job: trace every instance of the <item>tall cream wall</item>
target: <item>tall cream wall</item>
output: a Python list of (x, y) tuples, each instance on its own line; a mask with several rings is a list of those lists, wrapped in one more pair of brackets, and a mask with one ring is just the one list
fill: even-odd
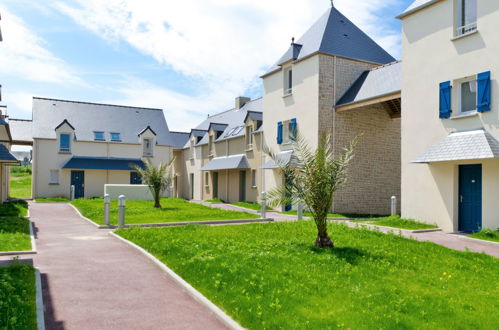
[[(71, 170), (62, 169), (65, 163), (73, 156), (112, 157), (135, 158), (142, 158), (143, 150), (141, 144), (127, 144), (103, 142), (92, 142), (72, 141), (71, 154), (60, 154), (58, 140), (52, 139), (35, 139), (33, 146), (33, 197), (69, 197), (70, 185), (70, 176)], [(121, 184), (128, 184), (130, 181), (130, 171), (107, 171), (85, 170), (85, 198), (102, 197), (104, 190), (104, 184), (108, 183)], [(155, 145), (154, 156), (149, 158), (156, 167), (160, 162), (168, 163), (172, 156), (172, 148), (168, 146), (161, 146)], [(58, 185), (49, 185), (50, 173), (53, 169), (59, 169), (60, 172)]]
[[(478, 33), (453, 41), (453, 0), (445, 0), (435, 4), (403, 19), (403, 43), (402, 124), (402, 216), (437, 224), (446, 230), (457, 230), (458, 216), (456, 209), (457, 185), (456, 164), (412, 164), (411, 162), (433, 145), (447, 136), (450, 132), (455, 131), (484, 128), (499, 140), (499, 111), (498, 92), (499, 62), (496, 57), (499, 52), (499, 40), (497, 36), (499, 17), (499, 1), (491, 0), (478, 0)], [(491, 70), (492, 98), (492, 111), (471, 117), (458, 119), (439, 119), (439, 83), (472, 75)], [(496, 189), (491, 185), (498, 180), (499, 159), (484, 162), (476, 161), (471, 163), (483, 163), (483, 224), (495, 228), (499, 227), (499, 219), (492, 214), (499, 214), (499, 204), (495, 200), (497, 195), (488, 194)], [(453, 111), (457, 110), (453, 102)]]

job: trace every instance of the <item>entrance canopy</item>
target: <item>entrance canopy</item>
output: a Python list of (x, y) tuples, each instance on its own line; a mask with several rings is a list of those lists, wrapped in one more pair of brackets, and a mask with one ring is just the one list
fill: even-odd
[[(282, 165), (286, 165), (290, 163), (292, 157), (293, 151), (291, 150), (279, 153), (276, 157), (278, 162)], [(281, 167), (272, 159), (268, 161), (262, 166), (262, 169), (277, 169)]]
[(7, 165), (20, 165), (20, 163), (12, 153), (2, 144), (0, 144), (0, 164)]
[(413, 161), (413, 163), (426, 163), (450, 161), (488, 159), (499, 158), (499, 142), (489, 133), (482, 129), (472, 131), (452, 133), (438, 143), (432, 146), (423, 154)]
[(246, 155), (235, 155), (224, 157), (220, 157), (214, 158), (200, 170), (204, 171), (211, 171), (229, 169), (249, 169), (250, 167)]
[(78, 169), (101, 170), (118, 170), (131, 171), (135, 170), (134, 165), (143, 168), (144, 164), (141, 159), (129, 158), (96, 157), (74, 156), (61, 168), (66, 169)]

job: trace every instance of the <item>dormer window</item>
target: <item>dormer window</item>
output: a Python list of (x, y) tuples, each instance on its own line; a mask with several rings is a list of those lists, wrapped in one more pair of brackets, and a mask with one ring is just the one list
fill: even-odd
[(457, 37), (471, 33), (477, 30), (477, 0), (455, 0), (456, 6), (456, 14), (455, 37)]
[(120, 133), (112, 133), (114, 132), (110, 133), (111, 141), (118, 142), (122, 141), (121, 140), (121, 136)]
[(59, 151), (62, 153), (71, 153), (71, 134), (60, 134), (60, 147)]
[(287, 68), (285, 69), (284, 70), (284, 96), (292, 94), (293, 82), (293, 75), (292, 68)]
[(143, 143), (143, 155), (146, 157), (152, 157), (153, 155), (153, 143), (152, 139), (148, 138), (144, 138)]
[(100, 131), (94, 131), (94, 140), (97, 141), (105, 141), (105, 136), (104, 132)]

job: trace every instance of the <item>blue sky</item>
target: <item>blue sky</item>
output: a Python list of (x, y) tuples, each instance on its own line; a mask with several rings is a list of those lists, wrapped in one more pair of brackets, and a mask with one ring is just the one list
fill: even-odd
[[(166, 118), (171, 130), (188, 130), (207, 115), (231, 108), (237, 95), (259, 97), (262, 93), (260, 75), (278, 59), (287, 48), (292, 36), (299, 38), (331, 4), (329, 0), (142, 0), (0, 0), (1, 25), (4, 41), (0, 46), (0, 81), (2, 85), (3, 103), (8, 106), (9, 115), (14, 118), (31, 118), (31, 98), (35, 96), (160, 108), (164, 109)], [(393, 18), (411, 4), (412, 0), (335, 0), (336, 7), (396, 57), (400, 58), (400, 22)]]

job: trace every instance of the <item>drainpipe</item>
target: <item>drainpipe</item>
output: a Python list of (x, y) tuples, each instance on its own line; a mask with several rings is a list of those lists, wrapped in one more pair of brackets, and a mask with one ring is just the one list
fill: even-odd
[[(335, 154), (336, 144), (335, 145), (336, 137), (336, 95), (337, 91), (336, 78), (337, 67), (336, 69), (337, 63), (337, 58), (338, 57), (334, 56), (333, 73), (333, 107), (332, 116), (333, 114), (332, 123), (332, 139), (333, 155)], [(334, 198), (331, 207), (331, 209), (334, 213), (335, 206), (334, 208), (335, 202)]]

